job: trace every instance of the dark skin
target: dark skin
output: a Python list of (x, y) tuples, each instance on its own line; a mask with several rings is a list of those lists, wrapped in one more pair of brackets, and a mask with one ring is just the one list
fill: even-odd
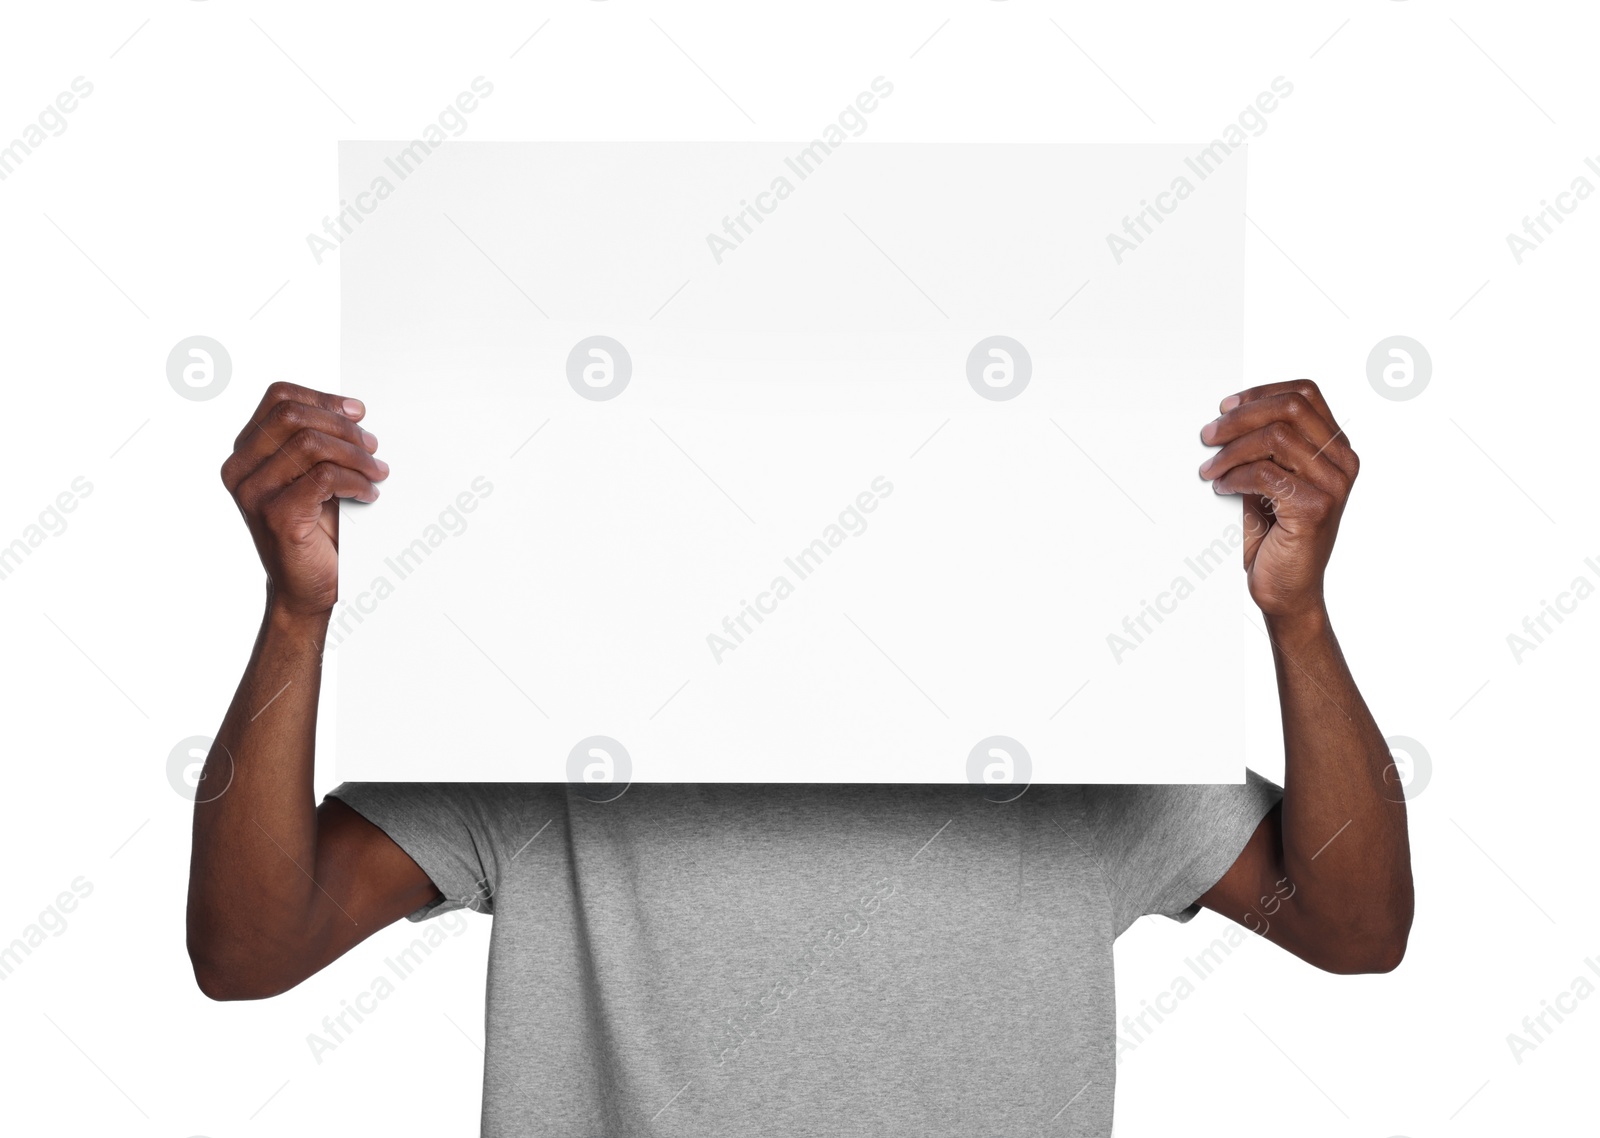
[(1322, 590), (1325, 570), (1360, 462), (1318, 388), (1308, 379), (1253, 388), (1222, 401), (1220, 418), (1202, 428), (1201, 441), (1222, 448), (1199, 469), (1219, 493), (1242, 495), (1244, 503), (1244, 561), (1251, 596), (1262, 612), (1274, 656), (1282, 719), (1286, 767), (1283, 802), (1268, 814), (1227, 874), (1200, 899), (1204, 906), (1244, 924), (1319, 968), (1338, 973), (1386, 972), (1398, 966), (1405, 952), (1414, 906), (1404, 797), (1389, 778), (1393, 758), (1348, 669), (1331, 626)]
[[(359, 426), (366, 410), (358, 401), (282, 383), (270, 386), (220, 471), (253, 537), (268, 577), (265, 612), (250, 660), (205, 764), (202, 786), (227, 785), (219, 796), (195, 802), (186, 938), (198, 986), (213, 999), (258, 999), (287, 991), (380, 929), (441, 896), (429, 877), (381, 830), (335, 799), (315, 804), (312, 781), (322, 650), (337, 591), (338, 498), (374, 501), (388, 467), (376, 458), (377, 440)], [(1252, 389), (1223, 401), (1221, 417), (1201, 430), (1202, 442), (1223, 448), (1201, 470), (1217, 491), (1244, 497), (1244, 565), (1272, 642), (1284, 726), (1285, 800), (1265, 817), (1233, 865), (1200, 901), (1324, 970), (1342, 973), (1391, 971), (1403, 957), (1413, 911), (1404, 802), (1388, 778), (1390, 754), (1344, 663), (1323, 602), (1323, 575), (1358, 463), (1315, 384), (1304, 380)]]

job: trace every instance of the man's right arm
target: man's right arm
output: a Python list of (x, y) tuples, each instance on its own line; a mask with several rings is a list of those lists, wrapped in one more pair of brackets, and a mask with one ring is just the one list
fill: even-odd
[(378, 441), (358, 425), (365, 409), (355, 401), (285, 384), (274, 384), (236, 441), (221, 473), (251, 532), (268, 576), (265, 614), (251, 657), (204, 766), (194, 807), (186, 942), (198, 985), (213, 999), (253, 999), (275, 995), (298, 984), (374, 932), (440, 897), (426, 873), (382, 831), (337, 800), (314, 803), (313, 760), (323, 643), (337, 590), (338, 497), (373, 500), (388, 467), (373, 456)]

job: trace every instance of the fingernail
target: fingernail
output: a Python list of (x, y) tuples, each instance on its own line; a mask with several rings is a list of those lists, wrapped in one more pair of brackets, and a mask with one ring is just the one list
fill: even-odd
[(1205, 478), (1214, 460), (1212, 459), (1208, 459), (1199, 466), (1199, 475), (1201, 478)]
[(364, 414), (364, 406), (361, 401), (351, 398), (347, 398), (343, 400), (343, 408), (346, 415), (352, 418), (358, 418)]
[(1220, 409), (1225, 413), (1232, 410), (1240, 404), (1241, 400), (1240, 396), (1236, 394), (1225, 398), (1220, 405)]
[(378, 442), (377, 437), (369, 431), (362, 429), (360, 433), (363, 444), (370, 451), (376, 450)]
[(375, 463), (377, 467), (382, 474), (387, 475), (389, 471), (389, 465), (383, 459), (374, 459)]

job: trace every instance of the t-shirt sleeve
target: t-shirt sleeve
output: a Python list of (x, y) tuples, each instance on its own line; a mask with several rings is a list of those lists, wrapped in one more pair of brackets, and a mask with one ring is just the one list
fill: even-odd
[(463, 908), (492, 914), (500, 860), (494, 829), (493, 800), (488, 784), (345, 782), (330, 792), (328, 797), (337, 798), (386, 833), (422, 868), (443, 896), (407, 915), (410, 921), (419, 921)]
[(1109, 785), (1084, 787), (1085, 821), (1111, 895), (1118, 935), (1143, 915), (1160, 914), (1181, 922), (1191, 919), (1199, 910), (1198, 898), (1219, 881), (1239, 855), (1265, 815), (1282, 797), (1281, 787), (1248, 769), (1243, 785)]

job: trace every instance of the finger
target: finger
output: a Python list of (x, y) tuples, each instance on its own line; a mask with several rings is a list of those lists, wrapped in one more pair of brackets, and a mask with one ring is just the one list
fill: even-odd
[(303, 429), (297, 433), (241, 481), (235, 495), (241, 507), (247, 511), (257, 509), (286, 486), (305, 476), (320, 464), (331, 463), (349, 469), (370, 483), (380, 481), (388, 476), (388, 464), (349, 442), (309, 429)]
[(361, 401), (352, 398), (319, 391), (282, 381), (269, 385), (250, 420), (235, 441), (236, 449), (267, 416), (277, 404), (287, 401), (314, 406), (354, 421), (364, 417), (365, 408)]
[(1259, 495), (1249, 494), (1242, 497), (1242, 525), (1245, 537), (1241, 550), (1246, 567), (1251, 563), (1256, 547), (1273, 524), (1273, 516)]
[(1291, 473), (1296, 474), (1321, 490), (1341, 500), (1348, 495), (1352, 479), (1323, 451), (1317, 451), (1300, 431), (1282, 420), (1275, 420), (1228, 443), (1199, 467), (1200, 478), (1214, 478), (1234, 467), (1258, 461), (1272, 462)]
[(342, 440), (370, 454), (377, 448), (378, 439), (348, 417), (309, 404), (287, 400), (275, 404), (261, 421), (246, 429), (223, 467), (222, 479), (231, 489), (252, 473), (300, 431), (311, 430)]
[(1223, 445), (1276, 421), (1289, 423), (1309, 442), (1317, 453), (1327, 455), (1352, 481), (1359, 470), (1359, 461), (1342, 429), (1325, 419), (1306, 398), (1297, 392), (1284, 392), (1240, 404), (1201, 429), (1201, 440), (1208, 445)]
[(360, 473), (331, 462), (322, 462), (315, 465), (304, 475), (278, 490), (260, 505), (261, 512), (271, 524), (291, 519), (312, 521), (320, 517), (323, 503), (340, 498), (347, 498), (367, 502), (375, 501), (379, 495), (378, 487)]
[(1228, 404), (1230, 399), (1238, 399), (1237, 403), (1221, 407), (1222, 411), (1230, 410), (1234, 406), (1260, 399), (1286, 394), (1298, 394), (1306, 399), (1328, 423), (1335, 424), (1336, 420), (1319, 387), (1314, 381), (1304, 378), (1253, 387), (1224, 400), (1223, 404)]
[(1231, 468), (1213, 482), (1215, 493), (1253, 495), (1270, 502), (1272, 515), (1278, 523), (1291, 520), (1319, 521), (1330, 515), (1335, 503), (1333, 497), (1272, 462), (1258, 461)]
[(1340, 426), (1318, 385), (1313, 381), (1302, 378), (1294, 380), (1252, 387), (1222, 401), (1221, 410), (1225, 413), (1233, 408), (1250, 402), (1288, 395), (1297, 396), (1309, 403), (1315, 414), (1321, 418), (1331, 433), (1337, 434)]
[[(262, 505), (261, 510), (269, 528), (282, 539), (285, 534), (285, 526), (316, 524), (322, 518), (326, 502), (342, 498), (368, 502), (375, 501), (379, 494), (377, 486), (357, 472), (330, 462), (323, 462), (315, 465), (304, 475), (280, 490)], [(293, 528), (287, 531), (292, 540)]]

